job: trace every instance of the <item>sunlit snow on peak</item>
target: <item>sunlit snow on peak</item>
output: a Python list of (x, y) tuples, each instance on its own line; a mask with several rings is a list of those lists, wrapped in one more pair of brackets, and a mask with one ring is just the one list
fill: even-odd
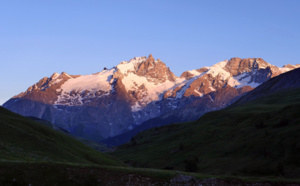
[(201, 73), (196, 70), (191, 70), (187, 72), (191, 73), (193, 76), (197, 76), (201, 74)]
[(213, 76), (214, 77), (218, 76), (216, 75), (221, 75), (222, 79), (227, 79), (232, 75), (229, 72), (224, 69), (228, 61), (229, 60), (225, 60), (225, 61), (220, 62), (208, 68), (210, 69), (207, 72), (207, 74), (209, 74)]
[(131, 63), (140, 63), (146, 60), (148, 58), (145, 56), (141, 56), (143, 57), (135, 57), (129, 60), (128, 62)]
[(111, 86), (110, 81), (115, 71), (114, 67), (113, 69), (108, 70), (104, 70), (101, 72), (94, 74), (90, 75), (86, 75), (75, 78), (70, 79), (65, 82), (58, 91), (60, 92), (60, 95), (57, 100), (55, 104), (63, 104), (74, 105), (73, 103), (65, 103), (65, 101), (71, 99), (72, 97), (72, 100), (77, 100), (76, 104), (75, 105), (82, 104), (81, 100), (84, 99), (79, 93), (74, 96), (71, 95), (71, 92), (81, 92), (86, 91), (90, 92), (93, 96), (95, 92), (100, 91), (104, 92), (105, 94), (104, 95), (108, 94), (112, 89), (112, 84)]
[(126, 74), (130, 72), (135, 70), (135, 66), (140, 63), (141, 63), (147, 59), (146, 57), (134, 57), (134, 58), (128, 61), (122, 61), (118, 66), (117, 64), (117, 68), (122, 74)]
[(111, 85), (109, 83), (110, 80), (115, 70), (116, 69), (111, 69), (109, 70), (105, 70), (96, 74), (80, 76), (80, 77), (72, 79), (70, 79), (63, 84), (61, 88), (65, 92), (69, 92), (73, 90), (88, 90), (90, 91), (95, 90), (99, 90), (108, 91), (111, 89)]
[(53, 80), (59, 77), (61, 75), (59, 73), (55, 72), (51, 77), (52, 81)]

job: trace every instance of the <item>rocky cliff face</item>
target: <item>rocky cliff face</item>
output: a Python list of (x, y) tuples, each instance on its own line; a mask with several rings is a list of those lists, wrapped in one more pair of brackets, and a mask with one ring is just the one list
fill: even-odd
[(222, 108), (230, 104), (242, 95), (269, 79), (282, 73), (300, 67), (293, 65), (286, 65), (282, 69), (272, 65), (259, 58), (249, 58), (245, 59), (237, 58), (223, 61), (212, 66), (184, 72), (180, 77), (176, 77), (160, 59), (155, 60), (151, 54), (147, 57), (136, 57), (128, 61), (124, 61), (115, 67), (90, 75), (70, 75), (64, 72), (60, 74), (56, 73), (49, 77), (45, 77), (22, 93), (8, 100), (3, 106), (13, 111), (26, 116), (33, 116), (48, 120), (75, 135), (97, 141), (121, 134), (136, 127), (142, 123), (152, 118), (161, 117), (160, 125), (169, 123), (168, 118), (173, 118), (171, 122), (182, 121), (187, 121), (196, 119), (206, 112)]

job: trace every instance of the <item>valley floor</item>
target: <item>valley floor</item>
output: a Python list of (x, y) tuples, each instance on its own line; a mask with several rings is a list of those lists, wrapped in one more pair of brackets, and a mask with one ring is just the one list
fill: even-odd
[(149, 169), (144, 169), (124, 167), (102, 166), (97, 166), (81, 164), (72, 164), (46, 163), (35, 163), (13, 162), (0, 162), (0, 185), (67, 185), (128, 185), (132, 186), (137, 185), (221, 185), (225, 186), (230, 185), (287, 185), (291, 186), (294, 185), (300, 185), (300, 180), (290, 180), (278, 178), (246, 178), (224, 177), (206, 176), (199, 174), (195, 174), (177, 171), (172, 171)]

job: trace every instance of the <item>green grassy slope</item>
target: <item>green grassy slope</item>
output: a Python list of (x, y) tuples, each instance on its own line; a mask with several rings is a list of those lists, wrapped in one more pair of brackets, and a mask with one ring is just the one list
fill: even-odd
[(195, 122), (176, 124), (148, 130), (139, 134), (132, 139), (130, 143), (119, 147), (119, 148), (111, 154), (121, 159), (126, 163), (138, 167), (146, 167), (164, 169), (171, 169), (195, 171), (207, 174), (230, 175), (241, 175), (266, 176), (270, 175), (294, 178), (300, 177), (300, 89), (296, 89), (291, 92), (278, 92), (270, 96), (261, 98), (240, 106), (230, 108), (208, 113)]
[(36, 117), (30, 116), (31, 117), (26, 117), (28, 118), (42, 124), (47, 126), (57, 131), (59, 131), (70, 137), (75, 139), (92, 148), (98, 151), (103, 152), (105, 152), (109, 149), (106, 146), (106, 145), (94, 142), (94, 141), (87, 140), (83, 138), (72, 135), (67, 131), (61, 128), (56, 126), (50, 122), (46, 120), (41, 119)]
[(54, 130), (49, 127), (14, 113), (0, 106), (0, 162), (4, 162), (8, 161), (13, 162), (53, 162), (74, 163), (87, 164), (110, 165), (122, 165), (118, 161), (104, 154), (94, 150), (86, 146), (80, 142), (60, 132)]

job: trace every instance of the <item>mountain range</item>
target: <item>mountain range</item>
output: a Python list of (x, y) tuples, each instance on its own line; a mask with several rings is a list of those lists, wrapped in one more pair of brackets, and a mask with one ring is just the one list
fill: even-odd
[[(123, 83), (127, 81), (125, 77), (137, 74), (138, 70), (131, 72), (118, 78), (113, 78), (120, 70), (118, 66), (114, 68), (113, 74), (105, 80), (111, 83), (110, 90), (86, 101), (83, 96), (75, 93), (81, 92), (80, 87), (85, 87), (92, 94), (98, 91), (92, 86), (102, 87), (103, 81), (97, 75), (107, 73), (111, 70), (104, 69), (101, 73), (85, 76), (72, 76), (65, 73), (54, 74), (52, 78), (45, 78), (30, 88), (25, 92), (9, 100), (5, 105), (26, 112), (27, 118), (0, 107), (1, 134), (0, 149), (0, 183), (4, 185), (163, 185), (299, 185), (300, 167), (299, 157), (300, 153), (299, 133), (300, 113), (300, 70), (297, 65), (280, 68), (268, 64), (266, 68), (255, 67), (262, 64), (262, 59), (255, 58), (249, 59), (232, 58), (206, 69), (201, 75), (189, 77), (188, 72), (183, 73), (185, 77), (175, 77), (166, 67), (166, 73), (156, 81), (156, 86), (166, 83), (183, 81), (182, 87), (175, 91), (177, 85), (163, 91), (163, 97), (158, 93), (159, 100), (151, 101), (143, 106), (141, 100), (148, 100), (144, 97), (137, 98), (130, 102), (132, 95)], [(89, 118), (75, 114), (85, 113), (89, 111), (94, 112), (110, 100), (112, 104), (125, 103), (118, 108), (127, 105), (131, 115), (141, 113), (152, 104), (160, 106), (177, 101), (181, 105), (157, 116), (138, 124), (134, 124), (132, 129), (118, 135), (104, 139), (109, 143), (121, 144), (129, 140), (126, 144), (110, 149), (109, 154), (104, 154), (91, 149), (106, 150), (106, 148), (88, 140), (76, 137), (65, 126), (72, 126), (66, 122), (62, 125), (54, 124), (44, 119), (53, 117), (56, 112), (62, 112), (69, 118), (78, 119)], [(240, 69), (247, 60), (252, 63), (250, 70), (235, 70), (240, 75), (225, 76), (226, 66), (233, 62), (229, 61), (238, 61)], [(188, 89), (199, 90), (207, 85), (215, 88), (203, 96), (185, 95)], [(220, 85), (223, 76), (224, 83), (221, 87), (215, 86), (216, 79), (211, 83), (212, 73), (221, 66), (224, 71), (219, 69), (218, 73)], [(249, 80), (243, 82), (243, 78), (237, 78), (235, 85), (231, 87), (233, 79), (241, 75)], [(37, 117), (30, 113), (38, 112), (39, 108), (44, 117)], [(158, 89), (153, 90), (146, 86), (146, 95), (150, 95), (151, 91), (162, 91)], [(192, 84), (198, 81), (206, 82), (195, 88)], [(176, 97), (181, 89), (186, 89), (181, 97)], [(196, 117), (195, 121), (177, 123), (182, 120), (189, 120)], [(136, 83), (140, 81), (135, 77), (131, 80)], [(152, 56), (150, 56), (138, 65), (140, 66)], [(234, 69), (231, 64), (230, 73), (234, 73)], [(147, 77), (143, 73), (137, 77)], [(80, 81), (80, 77), (90, 80)], [(127, 65), (132, 62), (122, 62)], [(145, 81), (141, 85), (148, 85)], [(170, 92), (176, 93), (173, 97)], [(68, 89), (68, 84), (73, 85)], [(85, 98), (92, 96), (87, 94)], [(92, 78), (94, 83), (89, 82)]]
[[(100, 72), (89, 75), (70, 75), (64, 72), (60, 73), (55, 73), (49, 77), (45, 77), (20, 94), (13, 97), (2, 106), (24, 116), (34, 116), (48, 121), (76, 136), (95, 141), (106, 141), (134, 130), (140, 131), (156, 126), (160, 126), (176, 122), (183, 122), (195, 120), (207, 112), (221, 109), (231, 104), (243, 95), (268, 80), (283, 73), (300, 67), (300, 65), (286, 65), (281, 68), (270, 64), (260, 58), (233, 58), (218, 63), (210, 67), (203, 67), (198, 69), (183, 72), (180, 77), (175, 76), (167, 66), (159, 59), (155, 60), (151, 54), (147, 57), (136, 57), (128, 61), (124, 61), (110, 69), (105, 68)], [(124, 138), (115, 144), (124, 143)], [(126, 139), (137, 133), (133, 132)]]

